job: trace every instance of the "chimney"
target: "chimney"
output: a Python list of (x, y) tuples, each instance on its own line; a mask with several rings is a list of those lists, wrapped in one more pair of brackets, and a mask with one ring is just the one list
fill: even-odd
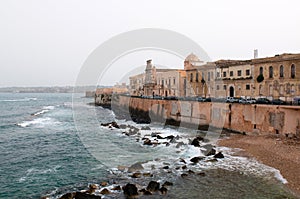
[(258, 49), (254, 49), (254, 59), (258, 58)]

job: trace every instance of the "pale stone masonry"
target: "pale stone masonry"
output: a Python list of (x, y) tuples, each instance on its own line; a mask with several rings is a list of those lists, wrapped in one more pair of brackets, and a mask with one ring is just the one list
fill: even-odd
[(217, 98), (234, 97), (254, 98), (265, 97), (269, 99), (281, 99), (290, 102), (296, 98), (300, 98), (300, 54), (287, 54), (275, 55), (274, 57), (258, 58), (246, 60), (221, 60), (206, 63), (200, 60), (196, 55), (192, 53), (185, 58), (183, 69), (158, 69), (153, 66), (151, 60), (148, 59), (145, 73), (130, 77), (130, 93), (133, 95), (144, 95), (148, 96), (157, 95), (162, 96), (195, 97), (213, 97)]

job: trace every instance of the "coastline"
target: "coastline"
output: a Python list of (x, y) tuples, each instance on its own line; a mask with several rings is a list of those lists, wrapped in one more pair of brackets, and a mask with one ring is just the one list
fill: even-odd
[(233, 148), (239, 148), (243, 150), (237, 153), (236, 155), (254, 158), (260, 162), (264, 164), (272, 167), (279, 170), (281, 174), (288, 182), (286, 186), (299, 197), (300, 195), (300, 146), (300, 142), (294, 140), (281, 137), (277, 137), (273, 135), (246, 135), (230, 134), (230, 136), (225, 138), (218, 141), (218, 145)]

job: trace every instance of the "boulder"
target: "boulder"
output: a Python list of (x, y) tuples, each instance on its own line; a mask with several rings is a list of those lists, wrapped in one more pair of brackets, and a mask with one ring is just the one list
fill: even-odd
[(95, 191), (98, 187), (96, 184), (90, 184), (89, 186), (89, 190), (86, 192), (90, 193), (94, 193)]
[(105, 195), (112, 193), (106, 188), (105, 188), (101, 190), (100, 193), (100, 194)]
[(180, 175), (182, 176), (180, 177), (184, 178), (188, 176), (188, 174), (184, 173)]
[(133, 184), (127, 183), (129, 184), (127, 184), (122, 188), (125, 196), (130, 197), (136, 196), (138, 195), (138, 191), (137, 187)]
[(111, 126), (115, 127), (113, 128), (118, 128), (119, 129), (120, 128), (118, 124), (114, 121), (114, 122), (111, 123)]
[(165, 138), (168, 139), (172, 140), (176, 137), (172, 136), (174, 135), (170, 135)]
[(165, 181), (163, 185), (161, 186), (173, 186), (173, 183), (168, 181)]
[(206, 144), (208, 145), (204, 145), (203, 148), (205, 148), (205, 151), (201, 151), (207, 156), (215, 155), (216, 151), (211, 144)]
[(126, 167), (126, 166), (119, 165), (117, 168), (119, 171), (125, 171)]
[(128, 126), (124, 124), (120, 124), (119, 127), (121, 129), (126, 129)]
[(196, 174), (200, 176), (204, 176), (207, 175), (203, 172), (200, 172)]
[(167, 194), (168, 189), (165, 187), (161, 187), (159, 190), (163, 196), (164, 195)]
[(110, 190), (122, 190), (121, 186), (117, 185), (119, 186), (115, 186)]
[(133, 178), (139, 178), (143, 175), (139, 172), (135, 172), (137, 173), (134, 173), (130, 176)]
[(186, 161), (182, 158), (180, 158), (179, 162), (181, 162), (185, 164), (186, 164)]
[(219, 152), (213, 156), (215, 157), (213, 158), (224, 158), (224, 155), (220, 152)]
[(153, 144), (150, 139), (147, 138), (145, 139), (143, 144), (146, 145), (150, 145), (148, 146), (152, 145), (153, 145)]
[(161, 168), (163, 169), (169, 169), (169, 166), (165, 166), (163, 167)]
[(156, 139), (165, 139), (165, 138), (159, 135), (155, 136), (158, 138)]
[(190, 159), (190, 161), (196, 164), (197, 163), (205, 157), (192, 157), (194, 158)]
[(191, 146), (192, 145), (196, 147), (200, 147), (200, 143), (198, 139), (196, 138), (191, 142)]
[(109, 184), (105, 181), (104, 181), (99, 184), (103, 187), (104, 187), (108, 185)]
[(146, 189), (151, 192), (155, 192), (159, 190), (160, 186), (160, 183), (159, 183), (155, 181), (150, 181)]
[(143, 173), (143, 176), (146, 177), (153, 177), (153, 174), (149, 173)]
[(138, 162), (132, 165), (128, 168), (128, 172), (133, 173), (133, 172), (143, 170), (144, 168), (141, 163)]
[(182, 142), (178, 142), (178, 145), (177, 143), (176, 148), (179, 148), (185, 144)]
[(144, 189), (139, 190), (139, 192), (143, 193), (145, 195), (151, 195), (153, 194), (149, 191), (143, 188)]

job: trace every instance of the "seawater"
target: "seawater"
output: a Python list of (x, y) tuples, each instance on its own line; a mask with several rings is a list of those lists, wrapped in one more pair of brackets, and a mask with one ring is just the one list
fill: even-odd
[[(89, 183), (98, 183), (107, 179), (118, 165), (124, 165), (128, 166), (138, 161), (146, 162), (144, 166), (160, 165), (167, 164), (171, 165), (180, 157), (187, 160), (198, 154), (199, 150), (187, 145), (181, 148), (159, 146), (155, 147), (144, 146), (133, 137), (124, 136), (120, 130), (100, 127), (99, 123), (110, 122), (115, 119), (112, 111), (97, 107), (87, 105), (92, 99), (83, 98), (83, 95), (76, 95), (75, 105), (71, 94), (1, 93), (0, 98), (0, 198), (38, 198), (45, 196), (56, 198), (67, 192), (86, 189)], [(226, 154), (226, 158), (217, 163), (203, 162), (192, 169), (205, 171), (206, 177), (181, 178), (174, 170), (173, 176), (161, 173), (161, 179), (173, 180), (174, 185), (165, 198), (297, 198), (283, 187), (284, 180), (278, 171), (247, 158), (231, 156), (232, 150), (227, 148), (217, 148)], [(186, 129), (179, 130), (157, 124), (150, 124), (151, 131), (141, 131), (143, 136), (157, 131), (165, 135), (180, 135), (184, 143), (196, 135), (192, 130)], [(117, 122), (134, 125), (140, 128), (146, 125), (137, 125), (131, 122), (121, 120)], [(73, 115), (77, 115), (75, 121)]]

